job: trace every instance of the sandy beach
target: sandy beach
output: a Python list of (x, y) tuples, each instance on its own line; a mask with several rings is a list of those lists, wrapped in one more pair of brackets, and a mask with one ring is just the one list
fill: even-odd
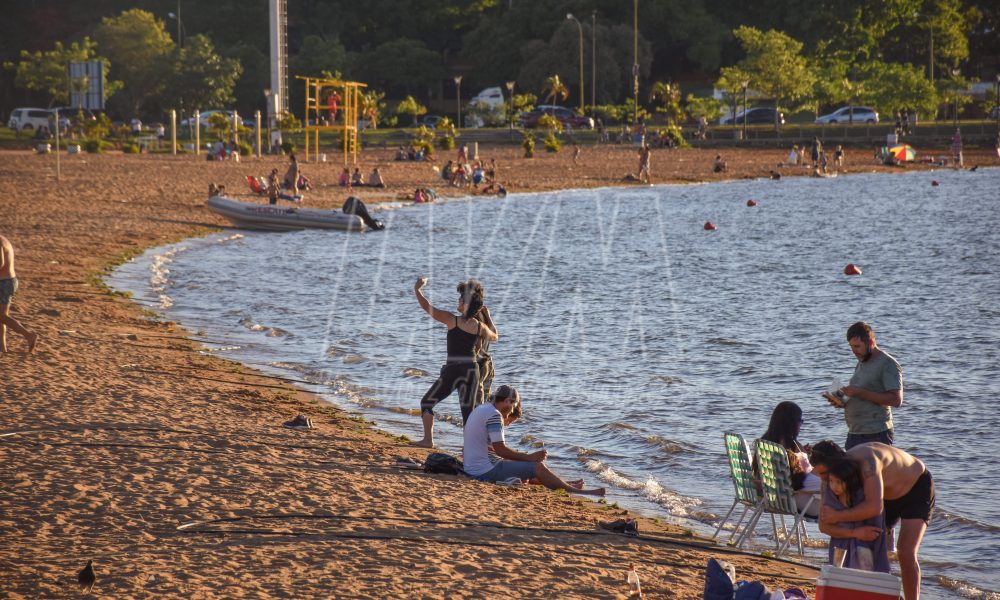
[[(282, 381), (200, 351), (216, 342), (153, 317), (140, 305), (101, 286), (100, 275), (142, 250), (229, 226), (204, 207), (209, 182), (223, 184), (234, 198), (251, 199), (244, 177), (284, 171), (287, 161), (277, 157), (212, 163), (187, 155), (62, 155), (58, 182), (52, 155), (0, 151), (0, 178), (8, 192), (0, 200), (0, 232), (15, 245), (20, 286), (11, 315), (41, 336), (35, 353), (25, 356), (23, 339), (8, 331), (9, 352), (0, 356), (0, 399), (5, 407), (0, 432), (0, 589), (10, 598), (63, 597), (76, 594), (76, 573), (92, 558), (99, 577), (94, 596), (231, 597), (624, 597), (626, 568), (635, 563), (647, 597), (701, 598), (706, 561), (713, 556), (732, 562), (740, 579), (758, 579), (770, 588), (800, 587), (814, 594), (815, 568), (736, 552), (653, 520), (641, 518), (639, 540), (601, 531), (596, 523), (621, 518), (626, 510), (532, 487), (510, 488), (394, 468), (394, 456), (422, 458), (427, 454)], [(622, 177), (638, 169), (636, 150), (620, 146), (585, 146), (575, 165), (571, 149), (523, 160), (519, 147), (480, 147), (480, 157), (499, 161), (498, 179), (513, 192), (623, 185)], [(765, 177), (788, 155), (786, 150), (653, 150), (653, 183)], [(469, 190), (447, 187), (430, 167), (456, 155), (439, 151), (433, 163), (393, 162), (393, 149), (364, 150), (358, 163), (365, 175), (378, 165), (389, 185), (385, 190), (354, 190), (366, 202), (394, 200), (427, 185), (445, 196), (467, 195)], [(348, 194), (336, 185), (340, 163), (303, 163), (302, 170), (314, 183), (305, 205), (337, 208)], [(868, 151), (847, 150), (846, 173), (904, 170), (875, 164)], [(300, 413), (312, 417), (316, 429), (293, 432), (280, 424)], [(991, 150), (968, 150), (965, 166), (997, 164)], [(710, 172), (716, 152), (728, 161), (727, 173)], [(808, 175), (808, 168), (779, 168), (783, 176)], [(720, 472), (719, 486), (732, 485)]]

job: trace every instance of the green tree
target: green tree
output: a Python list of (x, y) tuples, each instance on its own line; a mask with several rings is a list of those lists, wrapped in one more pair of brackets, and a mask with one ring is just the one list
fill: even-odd
[(858, 70), (858, 77), (863, 93), (858, 96), (860, 103), (870, 106), (884, 114), (892, 115), (894, 111), (904, 107), (912, 108), (925, 115), (935, 115), (937, 106), (937, 92), (925, 75), (922, 68), (907, 64), (889, 63), (878, 61), (870, 61), (861, 65)]
[(651, 88), (650, 93), (650, 101), (659, 104), (654, 110), (665, 115), (669, 126), (685, 118), (685, 113), (680, 105), (681, 99), (680, 85), (662, 82), (655, 82)]
[(412, 123), (415, 127), (417, 124), (416, 117), (427, 113), (427, 108), (419, 103), (412, 96), (408, 96), (398, 104), (395, 111), (398, 114), (410, 115), (412, 118)]
[(553, 101), (558, 101), (560, 98), (564, 100), (568, 97), (569, 93), (567, 88), (560, 79), (558, 74), (549, 76), (546, 80), (542, 93), (547, 103)]
[[(108, 84), (107, 79), (108, 60), (98, 57), (96, 43), (85, 37), (81, 43), (74, 42), (67, 47), (57, 40), (53, 49), (48, 51), (38, 51), (31, 53), (22, 49), (19, 62), (4, 62), (4, 67), (15, 71), (15, 85), (20, 88), (45, 94), (49, 97), (49, 106), (69, 103), (69, 91), (67, 83), (68, 71), (70, 63), (91, 61), (101, 59), (105, 64), (105, 96), (109, 95), (121, 87), (121, 83)], [(86, 90), (87, 82), (69, 82), (81, 86)]]
[(203, 110), (231, 105), (234, 100), (233, 89), (242, 72), (242, 68), (238, 60), (222, 57), (215, 53), (214, 48), (210, 40), (202, 34), (187, 38), (184, 48), (178, 51), (170, 83), (165, 92), (165, 100), (172, 106), (179, 107), (182, 113), (187, 113), (195, 109)]
[(378, 124), (381, 112), (386, 106), (384, 101), (385, 93), (372, 90), (360, 94), (360, 101), (361, 117), (367, 120), (371, 129), (376, 129)]
[(689, 94), (686, 98), (686, 110), (688, 115), (695, 118), (704, 116), (710, 122), (715, 120), (722, 116), (725, 110), (725, 103), (721, 100), (711, 97), (699, 97)]
[(164, 22), (155, 18), (154, 14), (138, 9), (130, 9), (115, 17), (104, 18), (95, 31), (94, 36), (102, 53), (116, 58), (111, 67), (111, 77), (122, 81), (123, 87), (112, 99), (120, 99), (123, 109), (134, 116), (144, 109), (153, 110), (173, 72), (171, 61), (174, 54), (174, 43), (165, 29)]
[(357, 78), (384, 89), (399, 88), (409, 93), (413, 90), (422, 89), (430, 82), (441, 79), (445, 74), (440, 55), (429, 49), (421, 42), (411, 39), (401, 38), (381, 44), (373, 50), (359, 56), (355, 69)]
[(726, 83), (718, 87), (732, 86), (741, 76), (749, 83), (748, 87), (764, 97), (773, 98), (776, 108), (794, 107), (809, 96), (812, 90), (814, 75), (805, 57), (801, 55), (803, 44), (781, 32), (773, 30), (763, 32), (754, 28), (742, 26), (732, 32), (739, 41), (747, 55), (734, 66), (723, 68), (720, 80)]

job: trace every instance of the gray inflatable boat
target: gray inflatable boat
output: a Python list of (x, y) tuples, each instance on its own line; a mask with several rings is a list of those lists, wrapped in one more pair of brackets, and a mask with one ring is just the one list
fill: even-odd
[(330, 229), (348, 231), (363, 231), (366, 227), (361, 217), (334, 210), (315, 209), (242, 202), (222, 196), (214, 196), (209, 198), (207, 203), (209, 210), (228, 219), (237, 227), (245, 229), (276, 231), (290, 231), (306, 229)]

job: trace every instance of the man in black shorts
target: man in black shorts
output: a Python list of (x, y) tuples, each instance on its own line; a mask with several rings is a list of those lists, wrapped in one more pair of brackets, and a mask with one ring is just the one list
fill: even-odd
[(833, 524), (867, 520), (885, 511), (885, 529), (890, 530), (897, 522), (901, 523), (897, 548), (905, 600), (919, 600), (921, 574), (917, 556), (922, 538), (930, 521), (935, 501), (935, 492), (932, 477), (922, 461), (907, 453), (891, 446), (875, 442), (859, 445), (846, 452), (832, 441), (823, 441), (813, 447), (809, 457), (814, 468), (813, 472), (826, 482), (830, 468), (845, 460), (852, 460), (861, 468), (865, 499), (855, 506), (839, 511), (825, 504), (821, 509), (820, 523)]

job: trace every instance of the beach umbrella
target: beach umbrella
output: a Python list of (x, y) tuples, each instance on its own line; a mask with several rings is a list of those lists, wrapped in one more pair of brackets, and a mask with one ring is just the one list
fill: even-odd
[(914, 161), (916, 158), (916, 152), (909, 144), (899, 144), (898, 145), (891, 147), (888, 152), (898, 161)]

